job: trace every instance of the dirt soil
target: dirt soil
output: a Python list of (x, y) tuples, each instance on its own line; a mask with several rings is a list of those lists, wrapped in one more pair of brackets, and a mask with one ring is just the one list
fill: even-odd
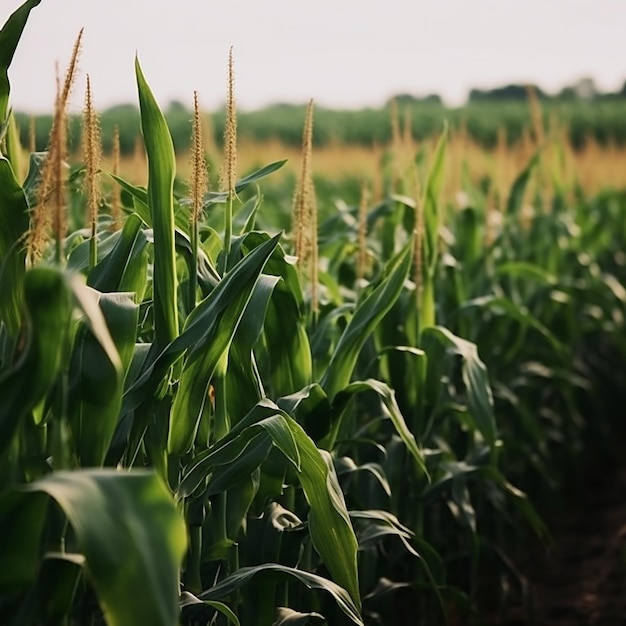
[(551, 548), (534, 553), (522, 568), (528, 582), (528, 606), (515, 608), (500, 624), (508, 626), (536, 625), (575, 626), (626, 626), (626, 454), (622, 453), (614, 468), (609, 469), (610, 461), (601, 469), (589, 473), (578, 493), (571, 497), (562, 509), (548, 518), (554, 541)]

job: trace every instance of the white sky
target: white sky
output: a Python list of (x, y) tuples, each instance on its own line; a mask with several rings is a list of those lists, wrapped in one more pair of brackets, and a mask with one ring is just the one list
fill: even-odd
[[(276, 102), (305, 102), (312, 97), (318, 105), (346, 108), (378, 106), (394, 93), (439, 94), (451, 105), (462, 103), (471, 87), (490, 88), (510, 83), (534, 82), (550, 92), (590, 75), (602, 90), (616, 90), (626, 81), (626, 0), (306, 0), (221, 0), (44, 0), (32, 12), (9, 73), (12, 87), (11, 104), (17, 110), (37, 112), (51, 110), (54, 97), (55, 60), (63, 73), (80, 27), (86, 27), (73, 109), (80, 110), (86, 72), (91, 76), (96, 106), (102, 109), (114, 104), (137, 101), (133, 60), (137, 51), (145, 75), (162, 107), (175, 98), (191, 105), (193, 90), (198, 90), (202, 107), (213, 110), (224, 102), (226, 90), (226, 69), (229, 46), (234, 46), (237, 102), (240, 109), (252, 109)], [(0, 23), (21, 4), (21, 0), (0, 0)]]

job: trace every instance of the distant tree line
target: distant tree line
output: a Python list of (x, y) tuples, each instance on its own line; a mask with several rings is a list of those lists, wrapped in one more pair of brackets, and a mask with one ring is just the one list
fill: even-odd
[[(513, 84), (489, 90), (472, 89), (465, 105), (458, 108), (448, 108), (437, 94), (417, 98), (410, 94), (399, 94), (380, 107), (355, 110), (335, 110), (317, 107), (315, 112), (314, 141), (318, 146), (332, 144), (383, 145), (391, 139), (391, 100), (395, 101), (401, 127), (409, 128), (414, 139), (423, 140), (441, 131), (444, 119), (454, 128), (464, 127), (473, 139), (487, 148), (495, 145), (502, 128), (510, 145), (517, 142), (531, 122), (527, 85)], [(536, 86), (532, 86), (540, 101), (546, 125), (555, 116), (566, 129), (573, 148), (580, 148), (588, 137), (603, 145), (612, 142), (618, 145), (626, 145), (626, 84), (616, 93), (601, 93), (591, 79), (583, 79), (552, 96)], [(279, 103), (254, 112), (239, 111), (239, 138), (259, 142), (276, 139), (288, 145), (300, 145), (306, 105)], [(139, 113), (136, 105), (119, 105), (101, 112), (102, 139), (105, 152), (111, 151), (114, 126), (119, 127), (121, 149), (124, 154), (132, 154), (140, 134)], [(185, 104), (176, 101), (170, 103), (165, 112), (175, 146), (180, 151), (189, 147), (191, 131), (191, 110)], [(47, 143), (52, 116), (38, 116), (32, 121), (26, 113), (16, 113), (23, 144), (29, 146), (30, 125), (34, 121), (36, 150), (44, 150)], [(225, 116), (223, 109), (207, 115), (208, 131), (217, 146), (221, 146)], [(70, 147), (77, 149), (80, 139), (80, 121), (77, 117), (70, 120)]]

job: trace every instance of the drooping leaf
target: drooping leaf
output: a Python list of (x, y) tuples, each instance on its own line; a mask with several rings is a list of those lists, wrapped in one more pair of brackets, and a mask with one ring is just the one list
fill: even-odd
[(359, 381), (352, 383), (344, 388), (337, 396), (334, 404), (337, 408), (343, 406), (356, 394), (366, 391), (373, 391), (379, 396), (383, 403), (384, 408), (387, 415), (392, 422), (396, 431), (406, 446), (410, 454), (414, 460), (418, 469), (428, 476), (428, 473), (424, 462), (423, 455), (418, 446), (414, 436), (409, 429), (405, 421), (397, 404), (394, 391), (387, 385), (381, 381), (373, 379), (369, 379), (364, 381)]
[(217, 599), (227, 597), (246, 584), (255, 576), (266, 576), (279, 575), (293, 577), (310, 589), (322, 590), (330, 594), (344, 614), (356, 625), (364, 626), (357, 607), (344, 588), (320, 576), (296, 569), (272, 563), (268, 563), (258, 566), (241, 568), (208, 590), (198, 595), (202, 599)]
[[(355, 604), (359, 605), (359, 594), (356, 555), (358, 546), (344, 500), (330, 456), (326, 451), (318, 449), (299, 424), (272, 402), (266, 399), (262, 401), (221, 440), (205, 452), (198, 455), (186, 469), (177, 494), (180, 498), (192, 493), (210, 475), (217, 464), (225, 467), (234, 484), (245, 472), (249, 472), (252, 460), (258, 466), (268, 453), (265, 435), (277, 446), (298, 472), (297, 476), (310, 507), (309, 524), (312, 542), (334, 580), (348, 590)], [(219, 473), (215, 479), (221, 491), (227, 486)], [(211, 492), (219, 491), (214, 484), (208, 484)], [(258, 432), (260, 428), (266, 434), (262, 437)], [(243, 451), (250, 445), (248, 456)]]
[(225, 616), (228, 622), (236, 626), (240, 626), (239, 619), (227, 605), (221, 602), (209, 600), (201, 600), (186, 590), (181, 595), (180, 603), (181, 611), (181, 619), (183, 624), (197, 624), (201, 621), (208, 624), (218, 612)]
[(57, 502), (69, 520), (85, 559), (85, 570), (95, 590), (109, 626), (135, 626), (139, 623), (170, 626), (178, 620), (178, 572), (186, 547), (186, 534), (184, 524), (166, 488), (153, 473), (141, 471), (124, 473), (111, 470), (59, 471), (23, 487), (26, 492), (45, 492)]
[(310, 624), (323, 624), (327, 622), (323, 616), (316, 612), (302, 613), (286, 607), (278, 607), (276, 613), (276, 618), (271, 626), (306, 626)]
[[(256, 182), (281, 168), (288, 160), (280, 160), (262, 167), (247, 175), (235, 183), (235, 192), (239, 193), (246, 189), (251, 184)], [(204, 207), (207, 208), (209, 204), (226, 202), (228, 198), (228, 192), (209, 192), (205, 198)]]
[(75, 341), (73, 371), (74, 383), (71, 396), (71, 415), (78, 456), (82, 466), (99, 466), (103, 463), (118, 420), (122, 400), (123, 382), (134, 352), (138, 319), (138, 309), (133, 300), (133, 294), (101, 294), (84, 286), (84, 298), (89, 295), (94, 299), (103, 319), (89, 317), (90, 326), (104, 322), (113, 345), (108, 345), (111, 357), (93, 332), (86, 326), (82, 328)]
[(443, 346), (461, 356), (462, 360), (462, 376), (466, 389), (468, 408), (477, 428), (483, 436), (489, 447), (493, 450), (496, 442), (497, 432), (493, 404), (493, 397), (486, 368), (479, 356), (476, 344), (458, 337), (444, 327), (425, 328), (425, 333), (440, 342)]

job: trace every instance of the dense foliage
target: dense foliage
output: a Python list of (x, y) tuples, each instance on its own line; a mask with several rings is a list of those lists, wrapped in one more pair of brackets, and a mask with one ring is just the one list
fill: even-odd
[[(589, 198), (578, 195), (555, 175), (545, 189), (552, 168), (542, 144), (516, 178), (503, 211), (493, 211), (483, 189), (465, 181), (460, 205), (441, 202), (449, 130), (405, 172), (390, 172), (384, 197), (354, 206), (317, 196), (322, 223), (316, 224), (315, 191), (304, 174), (296, 198), (302, 201), (291, 233), (284, 234), (285, 205), (264, 199), (255, 184), (282, 166), (275, 162), (194, 201), (198, 178), (189, 191), (175, 178), (175, 141), (137, 61), (140, 127), (149, 165), (146, 187), (113, 177), (122, 194), (124, 224), (118, 229), (108, 197), (99, 216), (90, 213), (94, 163), (62, 168), (61, 97), (47, 155), (31, 153), (29, 175), (18, 178), (21, 155), (6, 72), (30, 13), (40, 0), (26, 0), (0, 31), (0, 116), (3, 132), (0, 184), (0, 624), (222, 624), (434, 624), (501, 608), (524, 592), (514, 563), (530, 534), (546, 539), (547, 531), (525, 491), (538, 501), (570, 479), (583, 454), (604, 449), (614, 426), (605, 408), (618, 394), (624, 357), (626, 196), (613, 192)], [(42, 243), (33, 236), (44, 209), (54, 217)], [(309, 261), (293, 255), (302, 236)]]
[[(465, 128), (476, 143), (488, 149), (493, 148), (497, 141), (499, 132), (504, 132), (510, 145), (519, 142), (530, 122), (530, 115), (526, 99), (475, 99), (458, 108), (449, 108), (437, 100), (407, 100), (399, 95), (396, 100), (403, 126), (408, 125), (413, 136), (421, 140), (439, 134), (443, 119), (447, 119), (452, 129)], [(625, 96), (616, 96), (586, 100), (576, 98), (551, 100), (543, 103), (545, 122), (555, 119), (566, 129), (569, 141), (575, 149), (580, 149), (588, 138), (602, 145), (626, 145), (626, 119), (624, 115)], [(357, 110), (338, 110), (317, 108), (315, 143), (318, 147), (331, 144), (384, 145), (392, 138), (389, 121), (391, 104), (380, 107)], [(255, 142), (260, 142), (270, 139), (278, 140), (286, 145), (296, 146), (300, 144), (305, 105), (277, 104), (257, 111), (239, 112), (240, 137)], [(120, 105), (104, 111), (101, 117), (105, 151), (110, 151), (114, 125), (119, 126), (123, 153), (133, 153), (139, 134), (139, 111), (134, 105)], [(180, 102), (173, 102), (167, 107), (165, 114), (176, 149), (182, 151), (189, 149), (189, 109)], [(51, 116), (35, 116), (36, 147), (43, 150), (47, 144), (51, 121)], [(219, 145), (222, 141), (226, 112), (219, 110), (212, 113), (214, 141)], [(28, 114), (17, 112), (16, 117), (24, 145), (28, 145), (30, 121)], [(76, 146), (80, 143), (80, 129), (76, 118), (72, 126), (71, 142)]]

